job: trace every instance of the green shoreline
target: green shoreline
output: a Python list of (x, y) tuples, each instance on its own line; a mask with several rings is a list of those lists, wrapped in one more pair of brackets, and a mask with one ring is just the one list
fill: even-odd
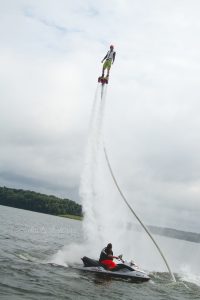
[(43, 213), (52, 215), (65, 217), (77, 220), (81, 220), (82, 216), (82, 205), (72, 200), (66, 198), (64, 199), (56, 197), (57, 196), (43, 194), (36, 192), (28, 190), (16, 189), (4, 187), (0, 187), (0, 205), (8, 206), (31, 211), (34, 211), (39, 213)]
[(65, 215), (57, 215), (58, 217), (62, 217), (71, 219), (81, 221), (83, 220), (83, 217), (81, 216), (72, 215), (68, 214), (63, 214)]

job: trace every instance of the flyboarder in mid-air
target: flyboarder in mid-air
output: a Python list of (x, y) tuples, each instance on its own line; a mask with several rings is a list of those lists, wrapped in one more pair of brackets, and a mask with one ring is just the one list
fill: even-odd
[[(108, 83), (109, 74), (110, 70), (112, 64), (114, 63), (115, 59), (116, 52), (114, 51), (114, 47), (115, 46), (111, 45), (109, 50), (106, 55), (101, 62), (103, 63), (104, 62), (102, 72), (102, 76), (98, 78), (98, 82), (99, 82), (103, 83), (101, 84)], [(104, 77), (104, 73), (107, 68), (107, 73), (106, 77)], [(103, 61), (105, 60), (105, 62)]]

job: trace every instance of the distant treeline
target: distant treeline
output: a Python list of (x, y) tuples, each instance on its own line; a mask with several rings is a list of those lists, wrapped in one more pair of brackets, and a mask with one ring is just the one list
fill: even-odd
[(200, 235), (199, 233), (189, 232), (178, 230), (170, 228), (164, 228), (153, 226), (148, 226), (148, 227), (154, 235), (155, 234), (172, 238), (189, 241), (189, 242), (200, 243)]
[(63, 215), (67, 214), (71, 215), (82, 216), (82, 206), (73, 201), (68, 199), (62, 199), (54, 196), (50, 196), (30, 191), (19, 189), (15, 189), (4, 187), (0, 187), (0, 205), (3, 205), (23, 209), (49, 214), (56, 215)]

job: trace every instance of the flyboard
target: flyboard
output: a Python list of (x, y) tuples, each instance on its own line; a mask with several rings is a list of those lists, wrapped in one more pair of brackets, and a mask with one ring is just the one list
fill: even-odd
[(98, 78), (98, 82), (101, 83), (103, 84), (101, 85), (108, 84), (109, 76), (101, 76)]
[(101, 93), (101, 100), (103, 97), (105, 84), (108, 84), (109, 76), (102, 76), (98, 77), (98, 82), (102, 84)]

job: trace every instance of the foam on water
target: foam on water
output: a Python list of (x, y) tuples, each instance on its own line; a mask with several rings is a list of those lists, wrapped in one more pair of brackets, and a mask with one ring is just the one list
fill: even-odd
[(182, 280), (185, 281), (196, 284), (196, 285), (200, 286), (200, 276), (199, 274), (195, 274), (194, 270), (192, 270), (190, 265), (186, 264), (184, 265), (183, 265), (181, 269), (179, 274)]

